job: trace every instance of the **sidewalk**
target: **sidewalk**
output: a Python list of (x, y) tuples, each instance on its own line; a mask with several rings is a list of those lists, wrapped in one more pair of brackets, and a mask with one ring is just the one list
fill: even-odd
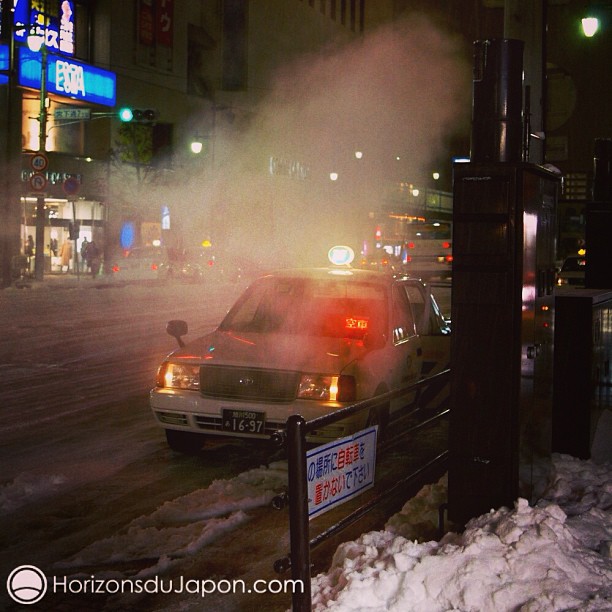
[(26, 277), (15, 280), (10, 287), (21, 289), (32, 289), (89, 288), (93, 287), (100, 288), (110, 286), (121, 287), (124, 283), (113, 279), (112, 275), (99, 275), (94, 278), (86, 272), (77, 274), (72, 272), (66, 273), (52, 272), (54, 273), (45, 273), (42, 282), (34, 278)]

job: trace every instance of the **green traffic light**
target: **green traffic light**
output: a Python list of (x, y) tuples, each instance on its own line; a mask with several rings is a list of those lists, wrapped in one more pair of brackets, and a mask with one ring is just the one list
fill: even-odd
[(121, 108), (118, 113), (119, 117), (122, 122), (128, 122), (132, 121), (134, 116), (133, 112), (131, 108)]

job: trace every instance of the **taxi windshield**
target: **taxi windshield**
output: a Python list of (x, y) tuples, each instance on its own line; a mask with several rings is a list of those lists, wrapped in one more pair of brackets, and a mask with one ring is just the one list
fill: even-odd
[(245, 292), (220, 325), (219, 331), (269, 333), (279, 333), (341, 338), (360, 339), (369, 331), (386, 329), (387, 321), (386, 308), (387, 300), (385, 287), (374, 283), (325, 279), (283, 278), (268, 277), (259, 280)]

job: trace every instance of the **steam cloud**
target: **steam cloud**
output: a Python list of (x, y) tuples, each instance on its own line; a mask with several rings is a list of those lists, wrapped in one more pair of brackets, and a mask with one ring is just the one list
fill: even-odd
[[(400, 23), (385, 27), (348, 43), (337, 43), (289, 62), (278, 70), (270, 82), (270, 92), (248, 120), (248, 128), (238, 133), (219, 130), (216, 141), (216, 176), (198, 188), (201, 219), (224, 250), (259, 261), (267, 267), (325, 265), (327, 250), (334, 244), (350, 244), (358, 253), (368, 212), (381, 209), (392, 185), (401, 180), (421, 185), (430, 175), (432, 163), (443, 153), (450, 136), (469, 122), (471, 67), (459, 40), (438, 29), (425, 16), (413, 16)], [(274, 175), (269, 172), (270, 158), (274, 158)], [(330, 181), (329, 173), (338, 172), (338, 180)], [(354, 157), (357, 149), (363, 153), (361, 160)]]

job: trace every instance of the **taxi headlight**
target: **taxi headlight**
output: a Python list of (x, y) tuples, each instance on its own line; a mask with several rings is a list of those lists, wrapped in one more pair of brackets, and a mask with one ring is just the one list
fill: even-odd
[(200, 390), (200, 374), (198, 365), (180, 364), (165, 362), (160, 367), (157, 374), (157, 386), (165, 388), (185, 389), (196, 390)]
[(322, 401), (354, 401), (356, 393), (356, 386), (354, 377), (345, 375), (337, 376), (331, 376), (315, 374), (302, 374), (298, 388), (298, 398), (303, 399), (310, 399)]

